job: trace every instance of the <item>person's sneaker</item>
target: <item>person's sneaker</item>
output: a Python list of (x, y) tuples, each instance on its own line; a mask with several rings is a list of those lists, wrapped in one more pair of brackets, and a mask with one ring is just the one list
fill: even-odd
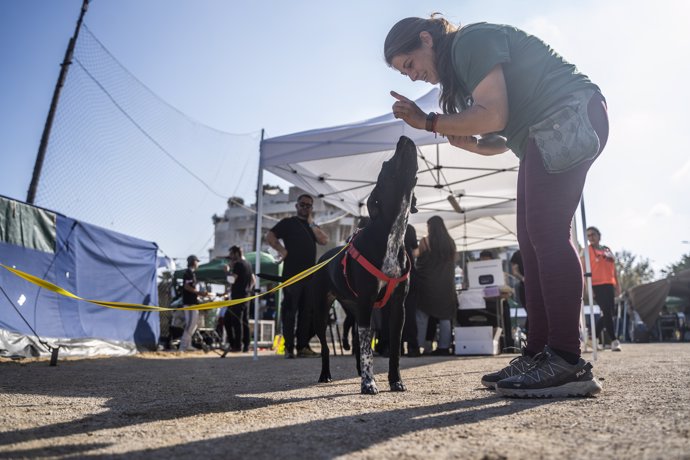
[(533, 365), (522, 374), (504, 379), (497, 382), (496, 387), (497, 394), (508, 397), (527, 398), (540, 398), (582, 396), (593, 396), (603, 389), (593, 376), (591, 364), (580, 357), (578, 364), (571, 365), (546, 346), (543, 352), (535, 356)]
[(307, 346), (297, 351), (297, 357), (316, 357), (321, 356), (319, 355), (321, 354), (317, 353)]
[(621, 345), (619, 340), (613, 340), (611, 343), (611, 351), (618, 352), (622, 351)]
[(482, 385), (491, 389), (496, 389), (496, 383), (504, 379), (514, 376), (519, 375), (524, 372), (533, 365), (533, 359), (529, 356), (523, 354), (523, 355), (512, 359), (506, 367), (496, 372), (484, 375), (481, 380)]
[(295, 357), (294, 353), (286, 351), (284, 355), (284, 358), (287, 359), (294, 359)]

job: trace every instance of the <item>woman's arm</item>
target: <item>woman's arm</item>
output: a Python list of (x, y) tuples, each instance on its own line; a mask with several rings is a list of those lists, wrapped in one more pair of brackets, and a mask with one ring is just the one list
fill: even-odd
[[(448, 137), (451, 144), (470, 151), (486, 155), (501, 153), (509, 149), (504, 146), (483, 146), (478, 144), (475, 136), (479, 134), (496, 132), (504, 129), (508, 120), (508, 102), (507, 91), (502, 66), (498, 63), (477, 86), (472, 94), (473, 105), (460, 113), (452, 114), (440, 114), (436, 122), (436, 132)], [(393, 106), (394, 117), (401, 119), (411, 126), (420, 129), (425, 129), (427, 115), (412, 101), (392, 90), (391, 95), (397, 99)]]

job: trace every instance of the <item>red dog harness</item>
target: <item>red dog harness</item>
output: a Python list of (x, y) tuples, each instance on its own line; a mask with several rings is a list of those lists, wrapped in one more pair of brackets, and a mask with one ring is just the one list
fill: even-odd
[(407, 263), (407, 269), (405, 274), (397, 278), (392, 278), (383, 273), (364, 257), (353, 245), (354, 241), (351, 241), (342, 260), (343, 272), (347, 286), (356, 298), (358, 295), (352, 288), (349, 282), (347, 274), (347, 262), (348, 256), (358, 263), (368, 272), (379, 280), (383, 281), (387, 284), (385, 292), (382, 299), (374, 303), (374, 308), (382, 308), (387, 302), (398, 284), (408, 279), (411, 269), (411, 264), (409, 260), (409, 255), (405, 252)]

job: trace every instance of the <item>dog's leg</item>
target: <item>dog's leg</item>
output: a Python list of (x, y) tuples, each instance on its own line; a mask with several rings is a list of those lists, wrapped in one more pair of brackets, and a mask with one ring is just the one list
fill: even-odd
[(359, 331), (359, 327), (356, 320), (353, 326), (353, 335), (352, 333), (353, 341), (353, 354), (355, 358), (356, 364), (357, 375), (361, 377), (361, 371), (360, 358), (361, 354), (360, 347)]
[(318, 382), (323, 383), (327, 383), (332, 381), (330, 370), (330, 365), (329, 350), (326, 335), (326, 331), (329, 311), (334, 299), (329, 296), (328, 287), (323, 275), (316, 274), (310, 281), (307, 300), (312, 307), (314, 315), (313, 322), (316, 334), (320, 342), (322, 367)]
[[(327, 383), (332, 381), (330, 370), (330, 366), (329, 351), (328, 345), (326, 337), (326, 323), (316, 322), (316, 332), (320, 342), (321, 348), (321, 352), (322, 368), (320, 376), (318, 381), (321, 383)], [(320, 321), (320, 318), (315, 318)]]
[(378, 392), (374, 376), (373, 367), (373, 354), (371, 344), (373, 336), (373, 332), (370, 327), (360, 327), (358, 332), (360, 344), (360, 349), (361, 355), (360, 359), (361, 365), (361, 394), (377, 394)]
[(403, 383), (400, 375), (399, 366), (402, 330), (404, 321), (404, 304), (405, 292), (404, 288), (399, 287), (391, 300), (390, 306), (389, 331), (390, 349), (388, 378), (391, 391), (406, 391), (406, 387)]

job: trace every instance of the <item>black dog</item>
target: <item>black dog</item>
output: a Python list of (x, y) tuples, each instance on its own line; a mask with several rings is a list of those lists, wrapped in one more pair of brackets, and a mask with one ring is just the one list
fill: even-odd
[[(416, 183), (417, 163), (416, 145), (409, 138), (402, 136), (398, 142), (394, 156), (383, 164), (375, 186), (367, 202), (371, 222), (354, 235), (349, 247), (332, 260), (326, 267), (313, 275), (310, 290), (315, 313), (316, 332), (321, 344), (322, 369), (319, 382), (331, 382), (328, 344), (325, 339), (328, 314), (333, 298), (337, 298), (343, 307), (355, 315), (358, 333), (353, 335), (353, 346), (357, 362), (357, 369), (361, 379), (361, 394), (378, 394), (373, 372), (372, 335), (370, 324), (373, 307), (387, 304), (390, 309), (390, 352), (388, 377), (391, 391), (406, 391), (399, 370), (400, 343), (404, 316), (403, 306), (409, 283), (408, 275), (411, 262), (407, 258), (403, 244), (409, 213), (415, 212), (413, 190)], [(321, 260), (327, 260), (343, 248), (339, 247), (331, 250), (322, 256)]]

